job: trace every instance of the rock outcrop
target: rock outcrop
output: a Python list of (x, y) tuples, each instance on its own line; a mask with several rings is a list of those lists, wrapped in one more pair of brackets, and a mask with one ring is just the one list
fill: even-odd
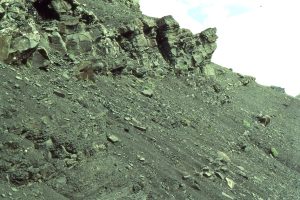
[(172, 66), (176, 73), (181, 73), (184, 71), (192, 70), (196, 68), (202, 67), (206, 64), (210, 62), (212, 54), (216, 48), (216, 43), (217, 38), (216, 33), (216, 28), (210, 28), (205, 30), (199, 34), (193, 35), (190, 30), (184, 29), (180, 29), (179, 25), (172, 16), (167, 16), (158, 20), (158, 33), (157, 37), (160, 51), (164, 57)]
[[(53, 65), (50, 57), (59, 56), (64, 62), (74, 64), (78, 63), (83, 60), (96, 64), (95, 72), (99, 73), (128, 74), (133, 74), (139, 77), (161, 75), (168, 73), (184, 74), (190, 71), (198, 72), (205, 72), (205, 67), (209, 65), (212, 55), (216, 48), (216, 28), (209, 28), (198, 34), (194, 35), (187, 29), (181, 29), (179, 25), (172, 16), (166, 16), (160, 19), (152, 18), (144, 16), (128, 22), (119, 27), (106, 27), (97, 17), (94, 13), (86, 9), (79, 3), (74, 0), (32, 0), (28, 1), (22, 0), (1, 1), (0, 8), (0, 18), (1, 22), (0, 41), (1, 46), (0, 55), (0, 61), (10, 64), (18, 65), (23, 64), (37, 66), (42, 69), (46, 69)], [(138, 1), (132, 0), (123, 2), (126, 6), (138, 9)]]

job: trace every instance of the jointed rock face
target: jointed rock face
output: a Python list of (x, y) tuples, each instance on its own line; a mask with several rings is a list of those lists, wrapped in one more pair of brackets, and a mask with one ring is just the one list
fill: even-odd
[(202, 199), (207, 200), (230, 199), (279, 199), (296, 200), (300, 195), (300, 142), (299, 135), (300, 101), (285, 94), (284, 89), (276, 86), (264, 87), (255, 82), (255, 78), (235, 73), (210, 61), (216, 48), (216, 28), (209, 28), (195, 35), (188, 30), (181, 28), (171, 15), (159, 19), (145, 16), (139, 10), (138, 0), (48, 0), (0, 0), (0, 199), (61, 200), (74, 199), (99, 200), (135, 200)]
[[(70, 0), (33, 0), (29, 1), (21, 0), (12, 0), (8, 1), (1, 1), (0, 8), (1, 25), (0, 38), (0, 43), (2, 47), (0, 54), (0, 60), (9, 64), (23, 64), (36, 66), (47, 69), (53, 64), (51, 56), (60, 56), (64, 63), (76, 63), (81, 58), (94, 64), (99, 62), (101, 67), (96, 67), (95, 71), (99, 73), (116, 73), (133, 74), (139, 77), (161, 75), (172, 72), (179, 74), (183, 74), (189, 71), (201, 72), (210, 63), (211, 57), (216, 48), (216, 28), (210, 28), (198, 34), (194, 35), (188, 30), (180, 28), (178, 23), (174, 20), (172, 16), (167, 16), (160, 19), (156, 19), (144, 16), (128, 22), (118, 27), (107, 27), (98, 19), (94, 13), (86, 9), (76, 1)], [(124, 1), (125, 6), (136, 8), (138, 5), (136, 2)]]

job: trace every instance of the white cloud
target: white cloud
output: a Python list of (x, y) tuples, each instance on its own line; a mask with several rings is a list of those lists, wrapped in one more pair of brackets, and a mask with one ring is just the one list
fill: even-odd
[(226, 23), (219, 27), (219, 34), (220, 39), (218, 43), (218, 48), (214, 56), (214, 61), (220, 64), (232, 68), (238, 72), (251, 75), (256, 77), (258, 82), (265, 85), (277, 85), (285, 88), (287, 93), (291, 95), (296, 95), (300, 93), (300, 77), (299, 68), (300, 62), (297, 55), (300, 47), (300, 38), (299, 40), (300, 31), (296, 26), (296, 21), (300, 16), (291, 2), (286, 5), (266, 2), (261, 8), (236, 18), (229, 18)]
[[(254, 76), (260, 84), (273, 85), (284, 87), (289, 95), (296, 95), (300, 93), (300, 74), (298, 69), (300, 69), (300, 62), (298, 52), (300, 52), (300, 29), (297, 28), (300, 15), (299, 8), (297, 0), (280, 0), (276, 1), (268, 0), (187, 0), (140, 0), (141, 8), (144, 14), (159, 17), (170, 14), (180, 23), (182, 27), (191, 29), (194, 33), (199, 32), (209, 27), (217, 27), (218, 31), (218, 47), (213, 57), (213, 61), (226, 67), (232, 68), (237, 72)], [(246, 9), (240, 13), (233, 11), (231, 6), (235, 6), (235, 10), (239, 7)], [(199, 14), (196, 12), (199, 7)]]

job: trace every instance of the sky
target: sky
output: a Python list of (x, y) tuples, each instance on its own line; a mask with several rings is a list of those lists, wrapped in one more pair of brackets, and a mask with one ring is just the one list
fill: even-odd
[(162, 17), (166, 15), (172, 15), (178, 21), (182, 28), (188, 28), (194, 33), (198, 33), (210, 27), (216, 27), (219, 39), (217, 41), (218, 48), (213, 55), (212, 61), (227, 68), (232, 68), (234, 72), (256, 77), (256, 81), (260, 84), (268, 86), (278, 86), (284, 88), (287, 94), (294, 96), (300, 94), (300, 27), (299, 23), (300, 15), (300, 4), (299, 0), (140, 0), (140, 5), (142, 12), (146, 15), (156, 17)]

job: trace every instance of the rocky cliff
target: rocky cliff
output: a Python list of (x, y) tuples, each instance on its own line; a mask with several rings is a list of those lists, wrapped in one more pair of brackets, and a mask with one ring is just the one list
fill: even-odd
[[(36, 1), (14, 0), (1, 2), (1, 23), (0, 42), (2, 46), (0, 54), (0, 60), (8, 64), (21, 65), (32, 65), (46, 70), (57, 65), (53, 60), (60, 59), (59, 65), (71, 65), (80, 64), (92, 66), (94, 73), (133, 74), (139, 77), (161, 75), (168, 73), (185, 74), (190, 71), (197, 72), (205, 71), (205, 66), (210, 64), (211, 57), (216, 48), (216, 28), (210, 28), (198, 34), (194, 35), (188, 30), (180, 28), (178, 23), (170, 15), (159, 19), (155, 19), (141, 15), (123, 24), (119, 23), (112, 27), (108, 26), (104, 19), (100, 19), (92, 12), (88, 10), (81, 4), (75, 1), (65, 0), (46, 1), (42, 0)], [(133, 1), (117, 2), (129, 8), (138, 9), (137, 3)], [(116, 2), (107, 2), (111, 4)]]
[(0, 195), (0, 199), (61, 200), (72, 199), (99, 200), (126, 199), (130, 200), (199, 199), (211, 200), (224, 199), (276, 199), (296, 200), (300, 195), (300, 122), (300, 101), (285, 94), (282, 88), (261, 86), (255, 82), (255, 78), (242, 75), (211, 62), (211, 58), (216, 48), (216, 28), (209, 28), (196, 35), (181, 27), (170, 15), (159, 19), (143, 16), (139, 9), (138, 0), (17, 0), (0, 0)]

